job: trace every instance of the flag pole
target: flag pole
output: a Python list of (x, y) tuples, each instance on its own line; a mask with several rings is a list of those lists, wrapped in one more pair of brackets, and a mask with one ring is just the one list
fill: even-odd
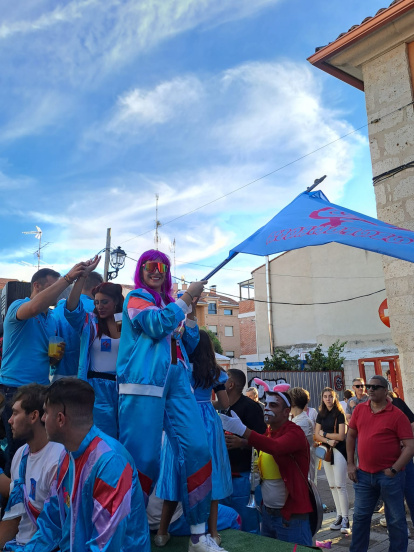
[(307, 192), (309, 193), (311, 191), (322, 182), (323, 182), (327, 175), (325, 175), (319, 178), (320, 179), (315, 179), (313, 185), (307, 188), (306, 191)]
[(238, 252), (234, 252), (226, 259), (221, 263), (206, 276), (201, 280), (208, 280), (222, 268), (231, 260), (238, 254)]

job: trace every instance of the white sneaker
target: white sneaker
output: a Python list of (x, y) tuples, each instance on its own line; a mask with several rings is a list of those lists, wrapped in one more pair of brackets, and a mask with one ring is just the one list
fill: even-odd
[(227, 552), (222, 548), (221, 548), (211, 536), (209, 533), (204, 535), (200, 536), (198, 543), (194, 544), (190, 539), (189, 545), (188, 552)]
[(385, 517), (381, 517), (383, 518), (380, 518), (379, 522), (382, 527), (387, 527), (387, 522)]
[(341, 528), (340, 530), (342, 534), (350, 534), (351, 532), (349, 521), (348, 517), (343, 517), (342, 520)]

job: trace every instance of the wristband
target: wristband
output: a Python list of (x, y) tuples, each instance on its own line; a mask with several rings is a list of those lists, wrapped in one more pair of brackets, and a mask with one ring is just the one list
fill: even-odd
[(194, 298), (188, 291), (184, 292), (187, 293), (190, 297), (192, 302), (194, 299)]
[(399, 472), (393, 467), (391, 467), (389, 468), (391, 472), (395, 475)]
[(67, 273), (64, 277), (65, 281), (70, 285), (73, 284), (74, 280), (69, 277)]
[(327, 432), (323, 432), (323, 437), (326, 438)]

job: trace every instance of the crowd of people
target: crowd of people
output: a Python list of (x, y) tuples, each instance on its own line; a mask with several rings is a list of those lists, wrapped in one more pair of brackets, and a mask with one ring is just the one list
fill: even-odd
[[(5, 319), (0, 375), (0, 394), (4, 399), (1, 418), (7, 443), (0, 479), (0, 494), (4, 499), (0, 533), (0, 550), (19, 552), (150, 551), (151, 537), (156, 547), (168, 546), (171, 535), (189, 535), (188, 552), (224, 552), (219, 531), (231, 528), (303, 545), (312, 546), (311, 505), (307, 480), (316, 481), (320, 457), (334, 501), (337, 516), (330, 529), (352, 535), (351, 552), (368, 551), (370, 520), (379, 497), (384, 501), (385, 519), (390, 535), (390, 552), (407, 550), (407, 530), (403, 496), (414, 516), (413, 414), (400, 398), (388, 394), (388, 381), (376, 375), (366, 385), (360, 377), (353, 381), (353, 389), (345, 392), (345, 402), (341, 404), (333, 388), (324, 388), (318, 412), (309, 407), (309, 391), (283, 383), (272, 387), (260, 380), (246, 391), (246, 374), (235, 368), (225, 371), (217, 364), (210, 336), (197, 326), (196, 307), (206, 282), (193, 282), (179, 299), (173, 297), (169, 258), (158, 250), (148, 250), (139, 257), (135, 274), (135, 289), (124, 299), (121, 285), (104, 282), (97, 271), (99, 257), (76, 264), (64, 277), (50, 269), (41, 269), (33, 276), (31, 296), (11, 303)], [(349, 520), (347, 476), (355, 483), (355, 504), (353, 527)], [(266, 392), (259, 401), (259, 386)]]

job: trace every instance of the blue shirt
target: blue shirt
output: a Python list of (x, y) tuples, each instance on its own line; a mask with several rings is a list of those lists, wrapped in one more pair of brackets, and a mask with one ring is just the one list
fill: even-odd
[(16, 316), (18, 310), (23, 303), (30, 301), (29, 298), (15, 300), (9, 307), (4, 323), (3, 354), (0, 372), (0, 384), (8, 386), (17, 387), (34, 382), (45, 385), (49, 385), (49, 365), (48, 348), (50, 336), (58, 335), (56, 322), (50, 310), (45, 314), (41, 313), (34, 317), (26, 320), (18, 320)]
[(64, 315), (64, 311), (66, 304), (66, 300), (60, 300), (53, 311), (53, 317), (56, 321), (59, 336), (62, 337), (65, 342), (65, 352), (63, 357), (60, 362), (56, 365), (56, 369), (53, 373), (52, 381), (69, 376), (76, 376), (78, 372), (80, 349), (80, 334), (71, 327)]
[(83, 307), (86, 312), (93, 312), (94, 308), (95, 308), (94, 299), (91, 298), (85, 294), (82, 293), (80, 297), (80, 301), (82, 302)]

